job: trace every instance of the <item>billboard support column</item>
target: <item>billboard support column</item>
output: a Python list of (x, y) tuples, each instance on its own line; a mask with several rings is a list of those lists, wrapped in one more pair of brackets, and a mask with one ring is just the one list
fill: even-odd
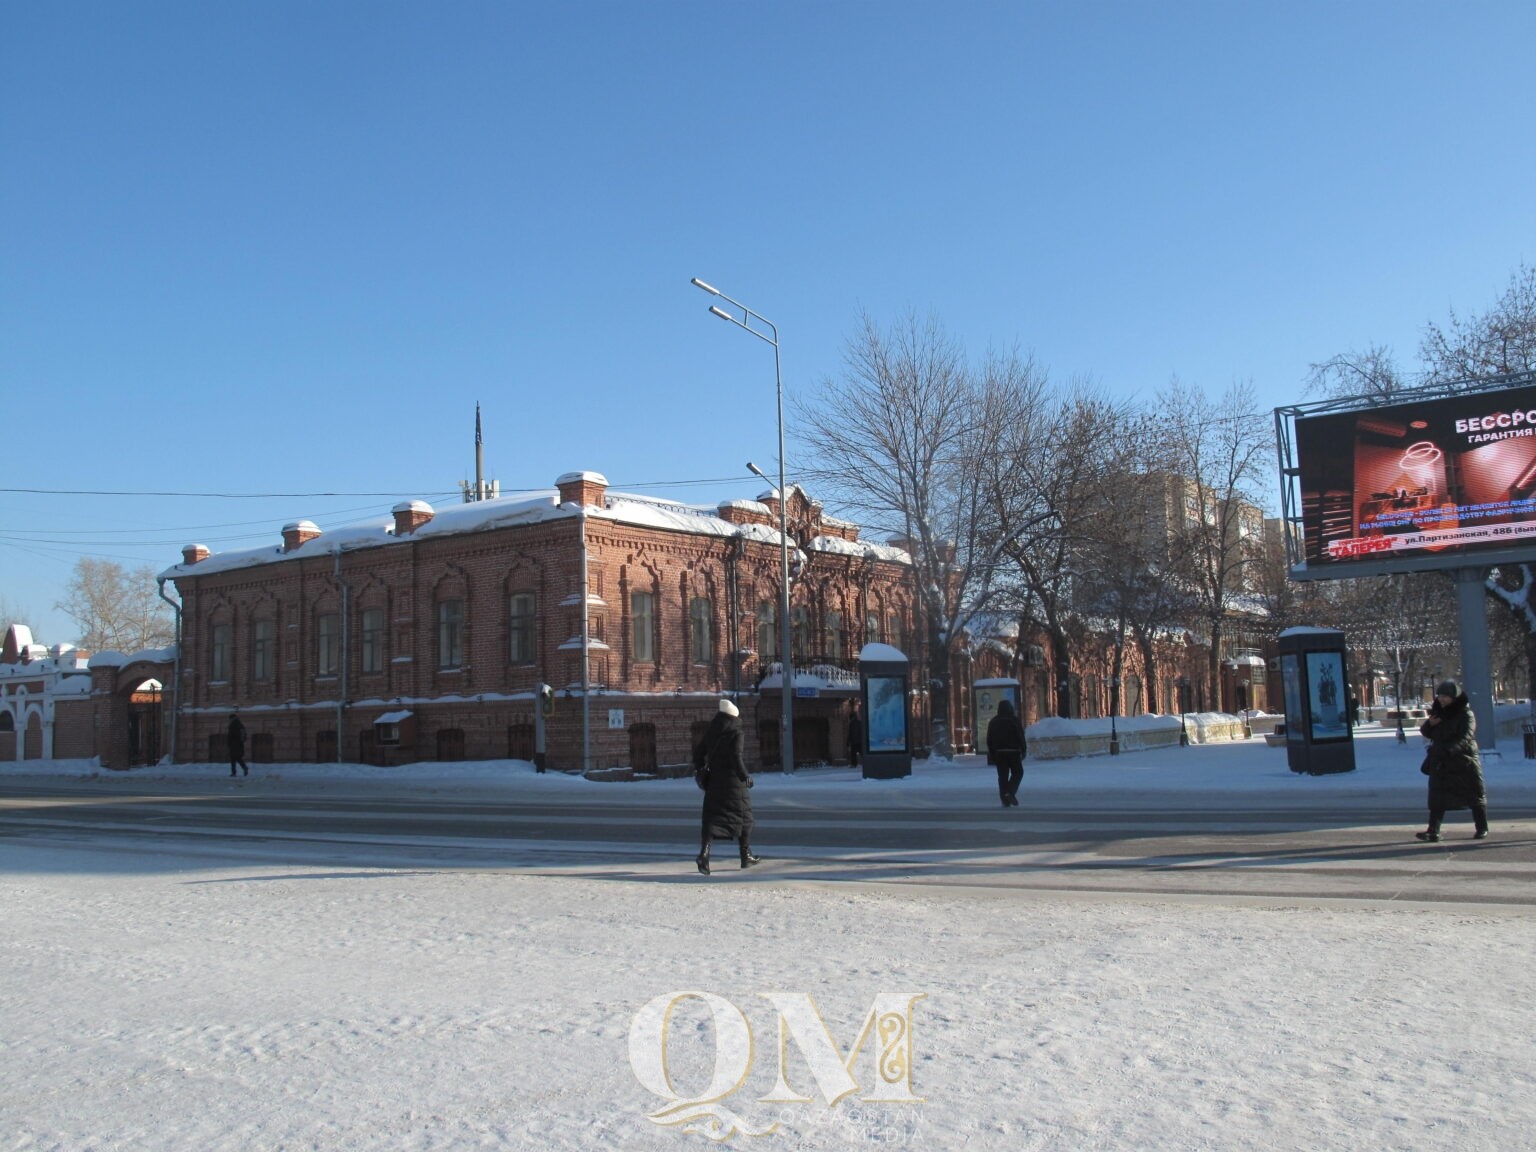
[(1486, 571), (1476, 568), (1459, 568), (1453, 572), (1456, 589), (1463, 687), (1477, 722), (1477, 735), (1479, 748), (1491, 750), (1496, 746), (1496, 729), (1491, 686), (1491, 660), (1487, 616)]

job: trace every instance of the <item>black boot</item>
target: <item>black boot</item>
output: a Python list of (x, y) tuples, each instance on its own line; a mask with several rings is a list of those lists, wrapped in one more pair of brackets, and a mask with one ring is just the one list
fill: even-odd
[(740, 867), (744, 869), (761, 862), (761, 858), (753, 854), (748, 843), (744, 839), (740, 844)]
[(1489, 833), (1488, 820), (1486, 806), (1473, 806), (1472, 813), (1475, 825), (1474, 839), (1480, 839), (1488, 838)]
[(705, 843), (696, 859), (696, 863), (699, 873), (706, 875), (710, 875), (709, 857), (710, 857), (710, 845)]

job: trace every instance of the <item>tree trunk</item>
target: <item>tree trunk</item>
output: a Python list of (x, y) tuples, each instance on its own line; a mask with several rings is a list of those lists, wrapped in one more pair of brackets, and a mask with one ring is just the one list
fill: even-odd
[(1219, 616), (1211, 619), (1210, 648), (1208, 662), (1208, 672), (1210, 680), (1209, 710), (1215, 712), (1224, 711), (1221, 687), (1220, 666), (1221, 626)]

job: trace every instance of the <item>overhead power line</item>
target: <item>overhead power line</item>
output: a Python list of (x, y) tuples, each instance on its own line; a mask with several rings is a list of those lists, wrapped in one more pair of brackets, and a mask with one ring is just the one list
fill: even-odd
[(454, 490), (403, 492), (292, 492), (246, 493), (154, 491), (104, 490), (74, 490), (31, 488), (0, 488), (0, 493), (76, 496), (242, 499), (303, 499), (326, 498), (398, 498), (408, 496), (443, 496), (458, 495)]

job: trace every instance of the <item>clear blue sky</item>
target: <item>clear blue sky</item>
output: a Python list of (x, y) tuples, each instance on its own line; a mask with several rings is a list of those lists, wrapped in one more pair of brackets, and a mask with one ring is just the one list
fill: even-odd
[[(282, 523), (307, 516), (326, 528), (390, 507), (393, 495), (434, 497), (473, 473), (473, 405), (483, 404), (487, 469), (506, 490), (547, 487), (565, 470), (598, 469), (618, 486), (745, 477), (744, 460), (776, 468), (772, 350), (711, 316), (689, 277), (710, 281), (778, 323), (790, 395), (835, 374), (858, 316), (935, 315), (979, 355), (990, 345), (1030, 351), (1060, 379), (1087, 373), (1116, 391), (1150, 397), (1175, 374), (1215, 391), (1250, 378), (1266, 406), (1298, 400), (1308, 364), (1376, 341), (1412, 362), (1425, 322), (1489, 306), (1521, 262), (1536, 263), (1536, 104), (1529, 81), (1536, 5), (1521, 3), (741, 3), (5, 2), (0, 13), (0, 488), (249, 493), (385, 493), (378, 497), (228, 500), (0, 493), (0, 592), (49, 644), (73, 639), (74, 627), (52, 606), (79, 555), (166, 567), (194, 540), (220, 550), (278, 542)], [(708, 503), (762, 491), (749, 479), (647, 491)]]

